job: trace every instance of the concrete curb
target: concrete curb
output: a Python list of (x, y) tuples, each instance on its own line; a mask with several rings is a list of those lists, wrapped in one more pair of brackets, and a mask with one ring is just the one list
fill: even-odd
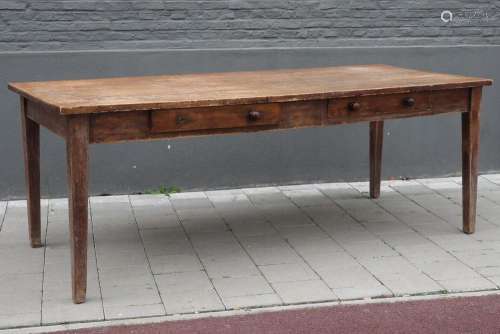
[(466, 297), (473, 297), (493, 295), (500, 295), (500, 291), (496, 290), (492, 291), (482, 291), (462, 293), (444, 294), (438, 294), (415, 296), (409, 296), (367, 299), (354, 300), (338, 302), (329, 302), (298, 304), (257, 308), (199, 313), (180, 314), (154, 317), (131, 318), (127, 319), (98, 321), (96, 322), (82, 322), (65, 324), (5, 329), (0, 330), (0, 334), (24, 334), (31, 333), (35, 334), (40, 333), (56, 332), (66, 330), (73, 330), (87, 328), (97, 328), (107, 326), (112, 326), (135, 325), (157, 323), (169, 321), (174, 321), (189, 320), (212, 317), (224, 317), (240, 315), (256, 314), (268, 312), (272, 312), (294, 310), (308, 308), (316, 308), (347, 305), (372, 304), (427, 300), (444, 299)]

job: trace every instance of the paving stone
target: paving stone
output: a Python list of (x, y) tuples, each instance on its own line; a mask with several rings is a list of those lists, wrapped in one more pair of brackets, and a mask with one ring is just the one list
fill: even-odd
[(311, 280), (318, 279), (318, 277), (303, 261), (298, 263), (294, 263), (280, 264), (259, 266), (259, 268), (262, 272), (268, 281), (272, 283), (281, 282), (289, 282), (296, 281)]
[(224, 306), (214, 289), (207, 276), (202, 270), (198, 272), (176, 273), (155, 276), (159, 289), (167, 314), (187, 313), (196, 312), (223, 310)]
[(407, 247), (401, 246), (395, 246), (396, 250), (403, 256), (418, 267), (421, 263), (422, 264), (437, 262), (451, 261), (455, 260), (455, 257), (441, 248), (436, 245), (431, 243)]
[(125, 318), (268, 306), (295, 303), (385, 297), (397, 295), (493, 290), (500, 285), (500, 194), (500, 175), (488, 175), (479, 177), (479, 190), (477, 232), (469, 237), (461, 233), (460, 178), (411, 181), (386, 181), (382, 182), (383, 196), (375, 201), (367, 197), (368, 183), (301, 185), (176, 194), (172, 197), (153, 195), (90, 197), (91, 224), (89, 229), (87, 302), (82, 305), (72, 305), (70, 292), (70, 257), (67, 198), (42, 201), (42, 229), (43, 238), (47, 239), (46, 248), (32, 249), (28, 245), (26, 201), (0, 202), (0, 268), (0, 300), (9, 300), (8, 304), (0, 305), (0, 328), (67, 322)]
[(199, 197), (195, 196), (191, 197), (185, 196), (180, 196), (186, 194), (180, 194), (176, 194), (172, 195), (170, 201), (176, 210), (194, 209), (207, 208), (213, 208), (212, 202), (204, 195)]
[[(238, 188), (234, 189), (228, 189), (216, 190), (206, 191), (204, 192), (207, 197), (226, 196), (234, 195), (245, 194), (244, 189)], [(257, 188), (255, 189), (259, 189), (261, 188)]]
[(161, 209), (167, 208), (171, 209), (172, 207), (170, 202), (169, 197), (162, 194), (142, 194), (140, 195), (129, 195), (130, 202), (135, 209), (144, 207), (146, 209), (152, 209), (156, 211), (157, 208), (163, 208)]
[(453, 280), (471, 278), (476, 278), (480, 277), (479, 274), (474, 271), (473, 270), (457, 260), (450, 260), (452, 261), (431, 262), (433, 263), (420, 264), (419, 267), (427, 274), (432, 278), (437, 281)]
[(164, 307), (161, 303), (155, 304), (134, 304), (122, 306), (109, 306), (104, 308), (106, 320), (123, 319), (131, 318), (146, 317), (161, 316), (166, 314)]
[(462, 233), (463, 234), (451, 235), (441, 235), (431, 236), (428, 238), (444, 249), (448, 251), (459, 252), (469, 252), (476, 250), (481, 250), (488, 249), (488, 246), (477, 240), (469, 236)]
[(7, 329), (24, 326), (41, 326), (40, 316), (40, 312), (29, 312), (25, 310), (19, 313), (4, 315), (0, 313), (0, 329)]
[(392, 257), (370, 258), (364, 258), (359, 260), (361, 264), (365, 268), (372, 274), (382, 281), (387, 280), (394, 280), (406, 276), (414, 277), (423, 275), (420, 271), (406, 259), (401, 256), (396, 256)]
[(242, 209), (253, 208), (253, 204), (243, 192), (239, 194), (226, 194), (208, 195), (209, 200), (210, 200), (215, 208), (220, 210), (229, 209)]
[[(485, 277), (491, 278), (492, 277), (500, 277), (500, 264), (497, 266), (487, 267), (483, 267), (475, 268), (476, 271), (481, 275)], [(496, 283), (496, 278), (495, 281)]]
[(218, 218), (199, 218), (197, 219), (193, 218), (182, 221), (182, 225), (188, 234), (198, 233), (203, 232), (223, 232), (229, 230), (229, 228), (222, 219), (217, 217)]
[(374, 240), (372, 241), (360, 242), (342, 243), (342, 245), (346, 250), (350, 254), (357, 258), (370, 258), (374, 257), (395, 256), (399, 254), (396, 251), (380, 240)]
[(445, 291), (445, 289), (435, 281), (424, 275), (411, 275), (406, 273), (404, 274), (396, 275), (389, 279), (382, 279), (382, 284), (390, 290), (392, 291), (395, 296), (436, 293)]
[(230, 223), (230, 227), (233, 232), (237, 237), (258, 236), (272, 234), (276, 233), (275, 229), (272, 225), (267, 222), (261, 222), (258, 221), (254, 222)]
[(368, 288), (377, 287), (380, 283), (376, 278), (359, 264), (354, 264), (346, 267), (339, 267), (332, 269), (320, 269), (316, 271), (331, 289), (338, 288)]
[(319, 190), (312, 188), (308, 189), (292, 190), (282, 191), (288, 197), (296, 204), (301, 207), (333, 205), (332, 201), (322, 193)]
[(69, 289), (59, 289), (64, 291), (64, 296), (60, 293), (58, 297), (51, 297), (46, 299), (44, 294), (44, 298), (42, 306), (42, 325), (48, 325), (72, 322), (100, 321), (104, 320), (104, 314), (100, 294), (96, 294), (92, 293), (92, 290), (87, 289), (87, 295), (85, 303), (81, 304), (73, 304), (71, 297), (68, 293)]
[(2, 301), (8, 300), (8, 303), (4, 302), (0, 304), (0, 317), (5, 317), (11, 315), (15, 315), (25, 313), (29, 314), (34, 313), (38, 313), (38, 321), (40, 320), (41, 308), (41, 302), (42, 294), (41, 290), (39, 291), (30, 291), (24, 292), (20, 291), (17, 293), (9, 293), (4, 295), (0, 295)]
[(468, 254), (467, 252), (463, 252), (455, 253), (455, 255), (460, 261), (473, 268), (490, 267), (496, 267), (500, 266), (500, 252), (496, 251), (490, 252), (492, 251), (484, 251), (479, 254)]
[(363, 287), (355, 287), (333, 288), (332, 290), (339, 298), (341, 300), (351, 300), (371, 298), (389, 297), (393, 296), (392, 292), (388, 290), (385, 286), (380, 284), (375, 286)]
[(300, 211), (296, 209), (292, 209), (288, 212), (269, 212), (265, 213), (266, 216), (275, 228), (280, 229), (292, 227), (297, 226), (311, 225), (312, 223), (311, 219), (304, 214)]
[(383, 238), (387, 235), (394, 234), (408, 233), (412, 232), (412, 229), (403, 223), (395, 220), (379, 222), (364, 222), (363, 225), (367, 230)]
[(218, 214), (230, 225), (239, 225), (259, 223), (267, 223), (267, 220), (261, 212), (254, 208), (250, 210), (244, 210), (240, 209), (236, 210), (217, 210)]
[(174, 255), (167, 255), (153, 256), (149, 258), (149, 260), (153, 274), (161, 274), (179, 272), (200, 271), (202, 267), (198, 257), (192, 254), (178, 254)]
[(364, 222), (391, 222), (398, 221), (394, 217), (374, 203), (368, 199), (350, 199), (346, 200), (337, 200), (336, 202), (342, 207), (350, 213), (357, 221)]
[(450, 293), (461, 292), (473, 291), (490, 290), (498, 288), (494, 283), (482, 277), (462, 277), (458, 279), (444, 280), (437, 281), (443, 287)]
[(146, 213), (138, 215), (139, 214), (135, 213), (137, 223), (140, 229), (154, 229), (165, 228), (176, 229), (181, 230), (182, 228), (179, 221), (178, 217), (174, 214), (164, 215), (166, 214), (158, 214)]
[(240, 256), (232, 257), (210, 260), (202, 259), (203, 265), (204, 265), (208, 275), (211, 279), (218, 278), (235, 278), (260, 275), (256, 266), (248, 257)]
[(337, 224), (340, 222), (353, 222), (352, 218), (342, 209), (335, 205), (330, 205), (326, 206), (320, 206), (306, 207), (302, 210), (307, 213), (307, 215), (311, 217), (316, 223), (321, 224)]
[(334, 270), (338, 268), (347, 268), (353, 266), (359, 266), (359, 265), (355, 258), (346, 252), (337, 252), (333, 253), (325, 252), (323, 253), (317, 252), (313, 253), (307, 253), (303, 254), (304, 260), (316, 271), (320, 270), (323, 271)]
[(290, 263), (295, 263), (301, 261), (301, 259), (293, 249), (287, 246), (278, 246), (276, 247), (269, 247), (261, 248), (257, 247), (247, 248), (248, 253), (254, 262), (258, 265), (268, 265)]
[(258, 295), (266, 294), (270, 294), (274, 293), (274, 292), (268, 282), (261, 276), (257, 274), (257, 276), (242, 277), (232, 278), (221, 278), (213, 279), (213, 283), (215, 288), (222, 298), (236, 297)]
[(279, 296), (274, 293), (266, 294), (246, 296), (242, 296), (222, 298), (227, 310), (228, 309), (238, 309), (256, 307), (277, 306), (283, 303)]
[(320, 280), (313, 280), (309, 281), (303, 281), (285, 282), (273, 283), (273, 287), (281, 298), (286, 304), (290, 304), (306, 302), (310, 302), (331, 301), (338, 300), (338, 297), (329, 289), (327, 285)]
[(361, 193), (347, 183), (323, 183), (321, 184), (315, 184), (315, 187), (319, 189), (322, 193), (333, 199), (347, 199), (360, 198), (364, 196)]

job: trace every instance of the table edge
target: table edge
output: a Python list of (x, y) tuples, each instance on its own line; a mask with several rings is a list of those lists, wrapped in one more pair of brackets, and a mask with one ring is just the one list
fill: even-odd
[(472, 88), (481, 86), (489, 86), (493, 84), (493, 80), (484, 78), (474, 78), (474, 81), (467, 81), (455, 83), (448, 83), (419, 86), (401, 86), (363, 90), (336, 91), (332, 92), (323, 92), (308, 94), (256, 97), (228, 99), (170, 102), (112, 105), (74, 106), (62, 106), (52, 104), (31, 94), (16, 86), (16, 82), (8, 83), (8, 89), (21, 96), (34, 102), (39, 103), (65, 116), (85, 114), (94, 114), (114, 112), (131, 112), (149, 110), (194, 108), (199, 107), (216, 107), (232, 105), (240, 105), (266, 103), (281, 103), (302, 101), (319, 100), (356, 96), (378, 95), (424, 91), (444, 90), (453, 89)]

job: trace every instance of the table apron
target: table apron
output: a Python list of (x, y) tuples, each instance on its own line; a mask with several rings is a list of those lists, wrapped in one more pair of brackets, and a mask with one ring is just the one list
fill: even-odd
[[(149, 140), (178, 137), (249, 132), (306, 127), (328, 126), (338, 124), (384, 120), (388, 119), (414, 117), (455, 112), (463, 113), (469, 111), (470, 88), (422, 91), (416, 92), (345, 97), (330, 99), (244, 105), (157, 110), (143, 110), (88, 114), (90, 143), (100, 143), (139, 140)], [(74, 116), (65, 116), (52, 109), (33, 101), (28, 101), (27, 110), (28, 117), (62, 137), (66, 137), (67, 118)]]

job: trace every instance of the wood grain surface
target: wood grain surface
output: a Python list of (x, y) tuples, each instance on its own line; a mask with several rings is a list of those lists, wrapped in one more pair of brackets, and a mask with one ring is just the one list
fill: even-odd
[(356, 65), (318, 68), (216, 73), (192, 74), (110, 78), (102, 79), (14, 83), (8, 84), (10, 89), (31, 100), (36, 101), (54, 109), (63, 114), (75, 114), (120, 111), (165, 109), (280, 102), (314, 100), (346, 96), (351, 96), (471, 87), (489, 85), (493, 82), (488, 79), (436, 73), (395, 67), (386, 65)]

